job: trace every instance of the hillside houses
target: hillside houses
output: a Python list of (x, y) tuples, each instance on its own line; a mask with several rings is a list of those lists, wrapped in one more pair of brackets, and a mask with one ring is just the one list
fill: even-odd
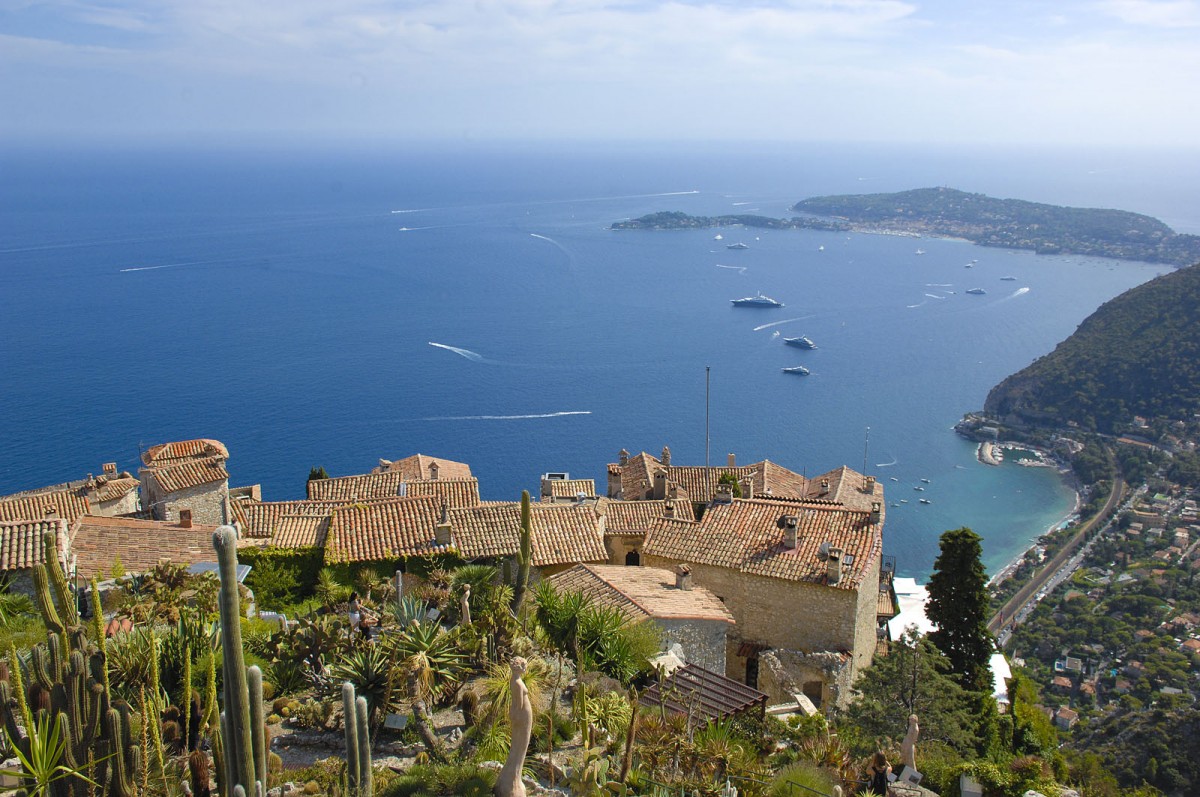
[[(665, 447), (660, 457), (623, 452), (607, 469), (606, 495), (597, 495), (595, 480), (545, 473), (531, 507), (532, 579), (550, 579), (559, 588), (585, 591), (598, 602), (621, 607), (630, 621), (653, 620), (699, 664), (760, 689), (778, 702), (793, 702), (799, 693), (824, 709), (845, 704), (854, 675), (868, 664), (876, 646), (879, 611), (891, 580), (881, 580), (884, 491), (875, 479), (842, 467), (810, 479), (767, 460), (738, 466), (733, 456), (719, 467), (676, 465)], [(520, 502), (488, 500), (468, 464), (421, 454), (382, 461), (369, 472), (307, 481), (302, 499), (265, 501), (258, 487), (230, 487), (229, 450), (219, 441), (201, 438), (155, 445), (144, 452), (138, 478), (107, 468), (101, 478), (0, 498), (0, 565), (18, 579), (43, 555), (34, 543), (47, 528), (58, 536), (61, 561), (81, 578), (111, 575), (117, 560), (127, 573), (147, 569), (164, 559), (185, 564), (212, 561), (211, 535), (219, 524), (235, 526), (240, 546), (289, 549), (316, 567), (371, 564), (381, 572), (403, 571), (406, 590), (424, 571), (414, 560), (491, 563), (513, 572), (521, 537)]]

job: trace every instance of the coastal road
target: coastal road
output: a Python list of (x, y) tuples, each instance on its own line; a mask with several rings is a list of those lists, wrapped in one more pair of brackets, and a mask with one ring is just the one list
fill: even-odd
[(1034, 603), (1051, 582), (1061, 583), (1063, 569), (1085, 540), (1123, 500), (1127, 492), (1127, 485), (1118, 475), (1114, 480), (1112, 490), (1104, 506), (1099, 512), (1082, 524), (1076, 533), (1032, 579), (1017, 591), (988, 623), (988, 630), (996, 637), (1005, 625), (1010, 623), (1030, 605)]

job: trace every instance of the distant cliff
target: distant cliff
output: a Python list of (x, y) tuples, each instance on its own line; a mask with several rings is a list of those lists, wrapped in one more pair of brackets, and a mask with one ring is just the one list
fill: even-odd
[(815, 197), (794, 204), (793, 211), (845, 220), (859, 230), (902, 232), (962, 238), (981, 245), (1031, 250), (1047, 254), (1074, 254), (1163, 263), (1184, 266), (1200, 261), (1200, 236), (1178, 234), (1165, 224), (1149, 216), (1118, 210), (1063, 207), (1012, 199), (1002, 199), (945, 188), (925, 188), (896, 193)]
[(1073, 422), (1086, 429), (1109, 433), (1138, 415), (1148, 418), (1189, 419), (1200, 410), (1200, 265), (1167, 274), (1126, 292), (1101, 306), (1052, 352), (1001, 382), (987, 395), (984, 412), (990, 417), (1058, 426)]

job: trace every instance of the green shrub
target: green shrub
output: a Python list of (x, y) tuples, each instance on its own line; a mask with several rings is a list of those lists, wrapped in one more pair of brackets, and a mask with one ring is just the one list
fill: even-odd
[(497, 773), (492, 770), (480, 769), (472, 764), (448, 764), (444, 765), (418, 764), (376, 792), (377, 797), (440, 797), (453, 795), (464, 797), (490, 797)]
[(773, 797), (789, 797), (796, 793), (810, 793), (815, 792), (826, 795), (832, 795), (834, 785), (831, 776), (825, 771), (812, 764), (804, 762), (799, 762), (780, 770), (771, 783), (769, 793)]

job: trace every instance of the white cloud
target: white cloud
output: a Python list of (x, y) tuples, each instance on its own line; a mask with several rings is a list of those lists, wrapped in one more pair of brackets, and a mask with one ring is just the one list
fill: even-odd
[(1165, 28), (1195, 27), (1200, 26), (1200, 5), (1194, 0), (1106, 0), (1100, 4), (1101, 11), (1129, 24), (1152, 27)]

